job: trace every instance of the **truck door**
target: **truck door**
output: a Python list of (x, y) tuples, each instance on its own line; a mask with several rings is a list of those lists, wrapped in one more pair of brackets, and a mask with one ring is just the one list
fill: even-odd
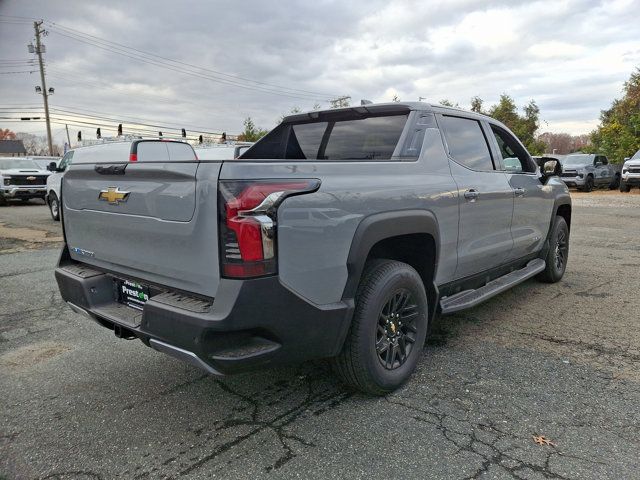
[(449, 115), (438, 115), (438, 121), (449, 151), (451, 172), (458, 189), (459, 215), (458, 250), (458, 265), (454, 276), (457, 280), (500, 265), (509, 257), (513, 246), (511, 234), (511, 219), (513, 211), (513, 191), (504, 172), (496, 169), (486, 138), (479, 121), (475, 119)]
[(510, 132), (497, 125), (486, 123), (486, 127), (495, 153), (500, 162), (514, 194), (514, 205), (511, 232), (513, 240), (513, 248), (510, 255), (510, 260), (515, 260), (540, 251), (546, 238), (550, 223), (554, 200), (552, 189), (542, 183), (537, 166), (524, 147)]
[(610, 166), (606, 157), (602, 155), (596, 155), (594, 160), (595, 174), (595, 183), (599, 185), (607, 185), (611, 183), (613, 179), (612, 176), (612, 171)]

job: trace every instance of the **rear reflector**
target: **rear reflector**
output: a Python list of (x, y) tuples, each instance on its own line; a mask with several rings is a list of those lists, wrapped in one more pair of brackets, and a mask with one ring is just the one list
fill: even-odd
[(315, 179), (293, 180), (219, 181), (220, 246), (221, 272), (224, 277), (237, 278), (246, 278), (277, 274), (276, 224), (278, 207), (284, 199), (290, 196), (313, 192), (319, 188), (320, 182)]

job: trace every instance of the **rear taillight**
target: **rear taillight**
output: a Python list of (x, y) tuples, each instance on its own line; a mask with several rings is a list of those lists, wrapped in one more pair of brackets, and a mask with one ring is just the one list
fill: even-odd
[(132, 162), (137, 162), (137, 153), (131, 153), (130, 156), (129, 161)]
[(277, 209), (281, 202), (289, 196), (312, 192), (318, 189), (320, 182), (314, 179), (289, 180), (222, 181), (219, 184), (220, 254), (222, 277), (245, 278), (277, 274), (276, 230)]

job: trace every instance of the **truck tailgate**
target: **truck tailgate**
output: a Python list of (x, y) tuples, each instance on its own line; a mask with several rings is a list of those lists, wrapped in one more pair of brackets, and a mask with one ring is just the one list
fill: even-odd
[(120, 275), (163, 286), (214, 297), (219, 281), (217, 218), (217, 183), (221, 162), (169, 162), (165, 163), (127, 163), (123, 174), (114, 174), (93, 164), (75, 165), (64, 174), (62, 189), (63, 219), (67, 243), (73, 259)]

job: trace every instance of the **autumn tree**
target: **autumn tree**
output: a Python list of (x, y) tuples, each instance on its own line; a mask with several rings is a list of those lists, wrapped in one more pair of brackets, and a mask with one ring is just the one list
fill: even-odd
[(244, 121), (244, 131), (237, 137), (238, 141), (254, 142), (258, 140), (267, 134), (268, 130), (260, 129), (262, 128), (257, 127), (251, 117), (247, 117)]
[(624, 85), (622, 98), (614, 100), (610, 108), (601, 112), (600, 119), (600, 125), (591, 134), (591, 139), (594, 151), (604, 154), (614, 163), (621, 163), (625, 157), (629, 157), (640, 148), (640, 68), (636, 68)]
[(0, 140), (12, 140), (16, 139), (16, 134), (12, 131), (8, 129), (1, 129), (0, 127)]

